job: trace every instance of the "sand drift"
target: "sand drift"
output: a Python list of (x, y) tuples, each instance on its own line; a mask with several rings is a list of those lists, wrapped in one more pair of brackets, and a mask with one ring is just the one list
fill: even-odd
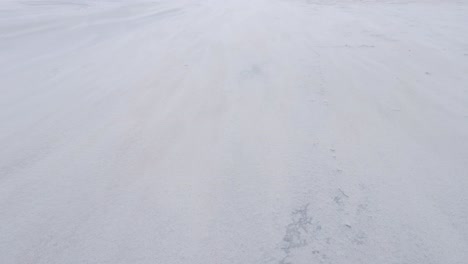
[(5, 0), (0, 2), (0, 264), (122, 263), (143, 264), (327, 263), (335, 264), (390, 263), (468, 263), (468, 1), (461, 1), (189, 0), (135, 0), (101, 1), (81, 0), (27, 1)]

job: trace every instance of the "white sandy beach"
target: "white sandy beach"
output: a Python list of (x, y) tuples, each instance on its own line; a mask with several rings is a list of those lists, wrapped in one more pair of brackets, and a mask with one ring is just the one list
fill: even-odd
[(38, 1), (0, 0), (0, 264), (299, 264), (468, 264), (468, 1), (406, 0), (359, 1), (355, 0), (67, 0)]

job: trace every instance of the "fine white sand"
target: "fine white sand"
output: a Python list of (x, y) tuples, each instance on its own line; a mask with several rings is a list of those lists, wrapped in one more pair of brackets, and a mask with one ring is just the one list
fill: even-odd
[(468, 263), (468, 1), (442, 0), (405, 1), (401, 0), (111, 0), (1, 0), (0, 5), (0, 264), (177, 264), (308, 264), (319, 263), (342, 264), (442, 264)]

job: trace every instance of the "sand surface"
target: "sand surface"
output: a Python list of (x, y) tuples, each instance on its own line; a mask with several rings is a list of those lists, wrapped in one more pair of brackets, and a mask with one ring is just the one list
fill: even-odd
[(287, 264), (397, 264), (468, 264), (468, 1), (236, 0), (62, 0), (38, 1), (1, 0), (0, 5), (0, 264)]

